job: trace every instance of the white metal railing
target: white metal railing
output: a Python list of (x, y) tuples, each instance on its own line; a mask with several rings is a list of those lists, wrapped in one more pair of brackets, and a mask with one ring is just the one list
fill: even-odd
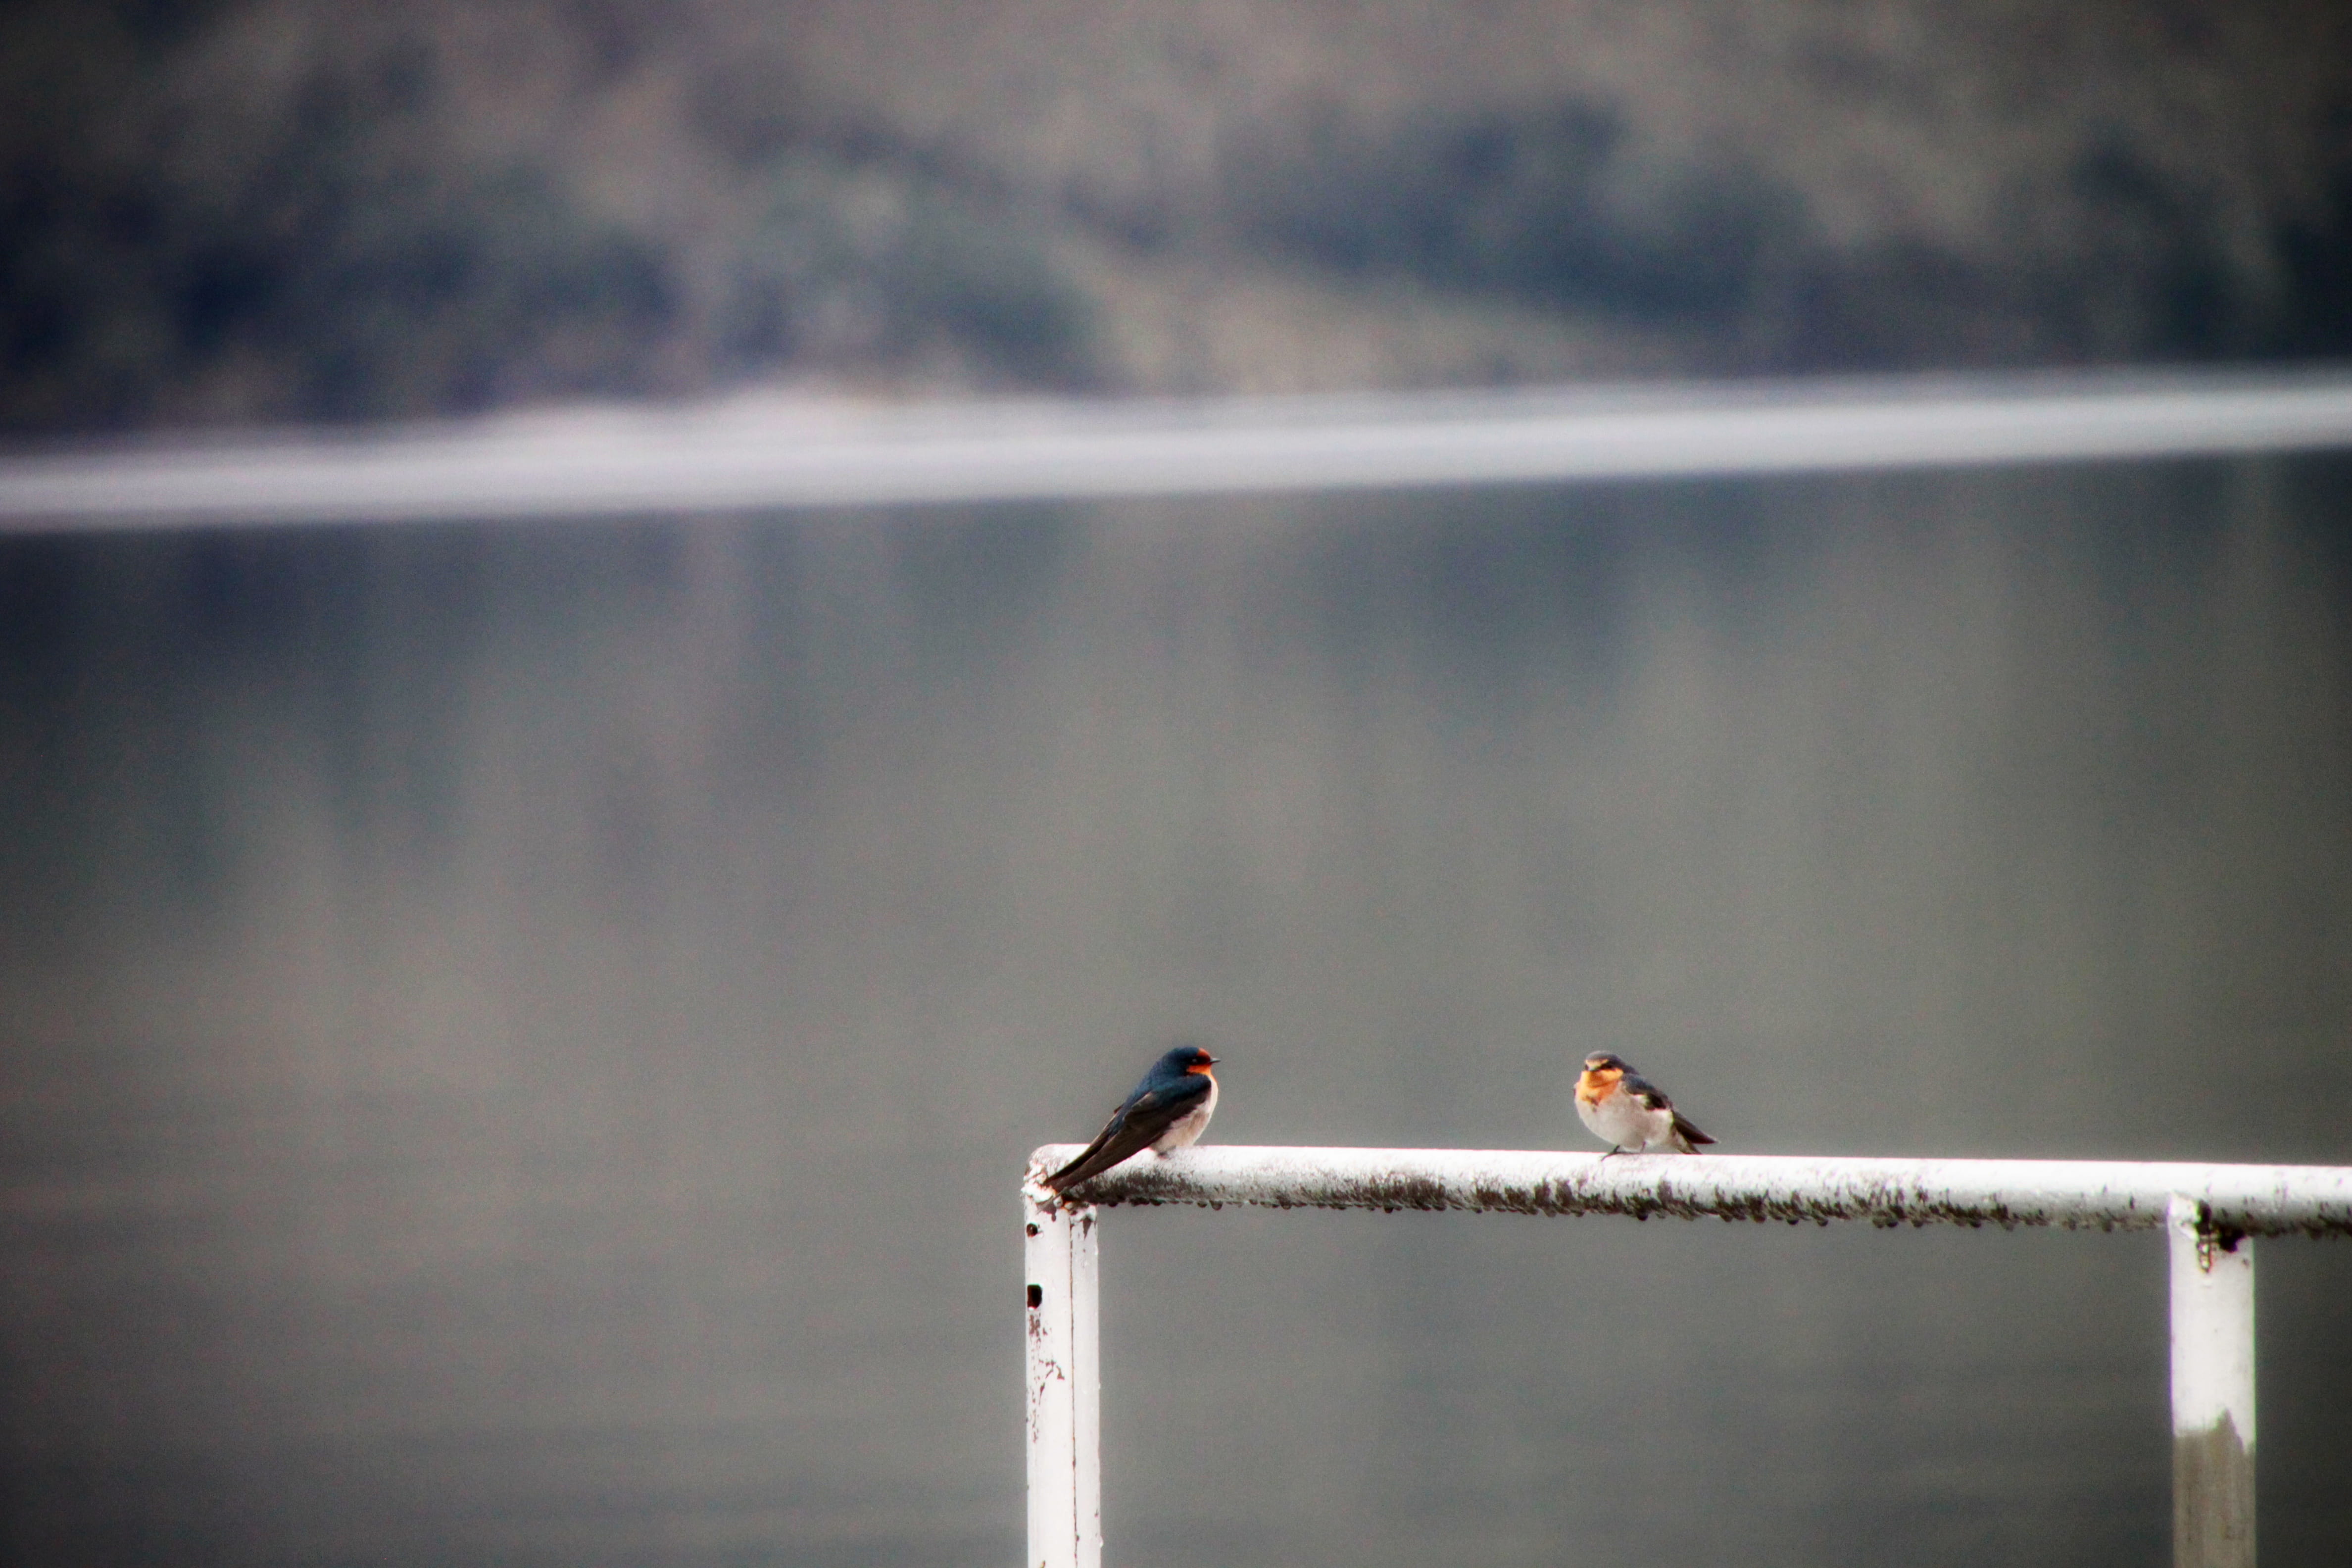
[(1024, 1186), (1029, 1568), (1098, 1568), (1102, 1555), (1097, 1238), (1102, 1206), (1172, 1205), (1439, 1210), (1566, 1215), (1604, 1214), (1796, 1224), (1865, 1220), (1883, 1226), (1941, 1225), (2167, 1230), (2169, 1254), (2176, 1568), (2251, 1568), (2253, 1562), (2254, 1339), (2253, 1237), (2352, 1235), (2352, 1168), (2263, 1165), (1662, 1154), (1616, 1157), (1556, 1152), (1216, 1146), (1136, 1159), (1056, 1198), (1035, 1185), (1036, 1177), (1076, 1156), (1078, 1145), (1049, 1145), (1034, 1152)]
[(552, 410), (429, 426), (115, 446), (0, 458), (0, 531), (618, 516), (811, 507), (1055, 500), (1864, 469), (2267, 452), (2352, 445), (2352, 376), (2341, 372), (2085, 373), (1250, 398), (876, 405), (757, 397), (692, 406)]

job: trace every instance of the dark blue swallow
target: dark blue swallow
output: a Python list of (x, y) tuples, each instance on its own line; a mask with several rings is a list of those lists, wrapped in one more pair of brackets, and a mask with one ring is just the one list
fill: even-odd
[(1042, 1186), (1055, 1193), (1118, 1165), (1147, 1147), (1160, 1154), (1192, 1144), (1206, 1128), (1218, 1102), (1218, 1085), (1213, 1070), (1218, 1059), (1199, 1047), (1179, 1046), (1160, 1058), (1083, 1152), (1065, 1167), (1044, 1179)]

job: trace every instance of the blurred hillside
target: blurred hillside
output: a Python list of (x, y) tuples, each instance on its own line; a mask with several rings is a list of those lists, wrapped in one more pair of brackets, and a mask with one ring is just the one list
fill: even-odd
[(2323, 3), (2208, 8), (2147, 0), (2054, 9), (2011, 1), (1818, 0), (1340, 5), (1323, 0), (415, 0), (357, 8), (314, 0), (10, 0), (0, 26), (0, 428), (24, 434), (167, 424), (399, 416), (581, 394), (676, 395), (762, 381), (921, 395), (976, 388), (1179, 392), (1453, 384), (1639, 375), (2336, 356), (2352, 349), (2352, 12)]

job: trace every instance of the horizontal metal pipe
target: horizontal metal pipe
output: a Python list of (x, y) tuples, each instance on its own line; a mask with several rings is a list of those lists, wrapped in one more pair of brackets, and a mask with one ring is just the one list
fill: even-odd
[(562, 410), (365, 433), (292, 433), (232, 442), (108, 447), (0, 458), (0, 531), (586, 517), (815, 507), (1085, 499), (1860, 469), (2241, 453), (2352, 446), (2352, 377), (2337, 373), (2132, 373), (1985, 378), (1908, 378), (1471, 393), (1112, 403), (1044, 402), (877, 407), (749, 400), (697, 406)]
[[(2219, 1236), (2352, 1235), (2352, 1168), (2290, 1165), (1700, 1154), (1606, 1155), (1582, 1152), (1217, 1146), (1138, 1157), (1069, 1191), (1069, 1201), (1097, 1205), (1168, 1205), (1473, 1211), (1564, 1215), (1597, 1214), (1792, 1223), (1865, 1220), (1883, 1226), (1942, 1225), (2117, 1229), (2159, 1229), (2176, 1194), (2200, 1205), (2206, 1225)], [(1042, 1146), (1031, 1156), (1031, 1179), (1076, 1157), (1079, 1145)]]

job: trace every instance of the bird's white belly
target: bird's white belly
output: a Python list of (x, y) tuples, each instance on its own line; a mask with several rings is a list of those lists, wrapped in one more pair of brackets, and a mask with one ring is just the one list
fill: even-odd
[(1171, 1123), (1167, 1130), (1150, 1146), (1154, 1152), (1162, 1154), (1192, 1145), (1205, 1131), (1217, 1104), (1218, 1086), (1212, 1077), (1208, 1096), (1201, 1104)]
[(1645, 1108), (1633, 1095), (1620, 1090), (1595, 1105), (1579, 1100), (1577, 1106), (1581, 1120), (1595, 1135), (1627, 1152), (1640, 1152), (1651, 1145), (1671, 1142), (1672, 1111)]

